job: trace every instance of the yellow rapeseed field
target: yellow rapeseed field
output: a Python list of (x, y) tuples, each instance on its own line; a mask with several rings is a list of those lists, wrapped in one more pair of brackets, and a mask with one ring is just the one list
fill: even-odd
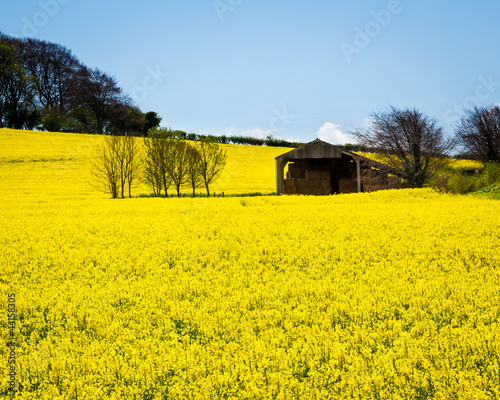
[[(432, 399), (499, 399), (500, 395), (500, 201), (439, 193), (429, 189), (388, 191), (320, 197), (305, 196), (205, 198), (137, 198), (114, 201), (88, 187), (89, 150), (98, 137), (63, 134), (0, 132), (0, 307), (2, 344), (10, 342), (10, 328), (7, 322), (8, 299), (15, 298), (15, 399)], [(287, 150), (241, 147), (233, 147), (234, 160), (225, 179), (231, 189), (219, 182), (219, 189), (239, 193), (274, 190), (274, 156)], [(0, 354), (0, 398), (9, 398), (9, 346), (1, 345)]]
[[(105, 194), (97, 192), (89, 183), (91, 179), (91, 164), (93, 151), (102, 141), (102, 136), (77, 134), (24, 131), (0, 129), (0, 188), (7, 196), (11, 191), (16, 198), (20, 194), (32, 195), (38, 197), (48, 196), (55, 199), (92, 197), (103, 198)], [(292, 149), (228, 144), (220, 146), (227, 150), (228, 157), (227, 164), (221, 176), (211, 188), (211, 192), (230, 194), (242, 194), (258, 192), (268, 194), (275, 192), (276, 188), (275, 177), (275, 157)], [(133, 190), (133, 195), (149, 195), (151, 191), (143, 184)], [(182, 192), (186, 194), (192, 194), (192, 188), (186, 187)], [(142, 144), (142, 138), (135, 139)], [(198, 193), (203, 193), (203, 189), (198, 189)], [(175, 193), (172, 188), (170, 194)]]
[[(482, 162), (473, 160), (461, 159), (450, 158), (447, 165), (453, 169), (480, 169), (484, 167), (484, 165)], [(356, 153), (377, 162), (384, 163), (386, 158), (382, 155), (374, 153), (360, 152), (356, 152)]]

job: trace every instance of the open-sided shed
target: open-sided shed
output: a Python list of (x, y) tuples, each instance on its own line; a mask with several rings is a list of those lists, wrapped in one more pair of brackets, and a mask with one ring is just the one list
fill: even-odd
[[(389, 172), (386, 166), (368, 159), (359, 155), (347, 152), (335, 146), (318, 139), (277, 157), (276, 164), (277, 194), (294, 194), (327, 195), (338, 193), (349, 193), (385, 189), (395, 186), (395, 181), (389, 177)], [(285, 168), (288, 164), (288, 170), (285, 177)]]

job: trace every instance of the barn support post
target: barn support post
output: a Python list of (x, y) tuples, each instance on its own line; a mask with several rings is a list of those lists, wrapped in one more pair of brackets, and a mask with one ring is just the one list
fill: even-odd
[(283, 194), (284, 178), (284, 169), (286, 165), (287, 161), (283, 159), (278, 158), (276, 161), (276, 195), (280, 195)]
[(358, 193), (361, 192), (361, 173), (360, 162), (359, 158), (356, 158), (355, 161), (356, 161), (357, 171), (357, 189)]

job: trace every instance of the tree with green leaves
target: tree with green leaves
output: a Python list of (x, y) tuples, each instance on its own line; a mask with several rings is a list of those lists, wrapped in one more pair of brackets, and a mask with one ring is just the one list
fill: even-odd
[(90, 110), (94, 117), (97, 125), (97, 133), (102, 134), (104, 130), (109, 114), (111, 107), (122, 100), (122, 89), (118, 86), (115, 78), (97, 68), (95, 69), (82, 68), (77, 77), (78, 87), (78, 102)]
[(143, 132), (145, 136), (146, 136), (148, 132), (152, 129), (154, 129), (158, 128), (160, 124), (162, 119), (157, 113), (153, 111), (149, 111), (144, 114), (144, 117), (145, 121), (143, 127)]
[(6, 126), (10, 128), (21, 129), (29, 122), (30, 116), (34, 116), (33, 97), (34, 83), (34, 79), (26, 74), (19, 61), (16, 54), (16, 50), (14, 46), (7, 44), (6, 40), (0, 40), (0, 103), (2, 103), (2, 115)]

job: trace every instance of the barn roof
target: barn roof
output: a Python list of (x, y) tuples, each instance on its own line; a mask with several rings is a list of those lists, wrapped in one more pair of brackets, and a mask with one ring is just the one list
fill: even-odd
[(362, 161), (367, 164), (375, 166), (376, 165), (385, 165), (360, 155), (342, 150), (341, 148), (321, 140), (319, 138), (315, 140), (281, 155), (275, 158), (278, 161), (287, 161), (299, 159), (310, 159), (333, 158), (342, 158), (342, 155), (346, 155), (351, 157), (357, 161)]
[(289, 160), (294, 159), (327, 158), (341, 158), (342, 154), (342, 149), (332, 145), (319, 139), (313, 141), (288, 152), (280, 156), (276, 157), (276, 159), (285, 159)]

